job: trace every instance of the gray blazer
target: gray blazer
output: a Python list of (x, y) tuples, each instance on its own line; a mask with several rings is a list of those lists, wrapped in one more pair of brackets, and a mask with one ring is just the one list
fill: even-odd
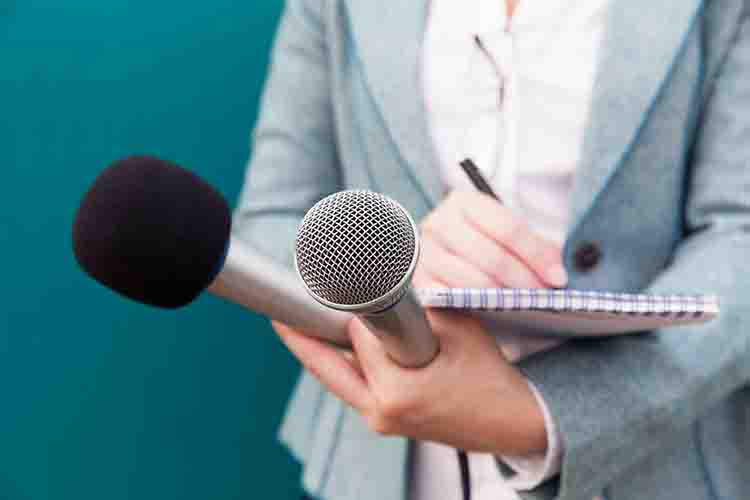
[[(538, 387), (559, 426), (566, 447), (561, 476), (526, 496), (578, 500), (600, 493), (613, 500), (705, 500), (750, 498), (750, 111), (750, 0), (612, 0), (583, 155), (574, 188), (570, 227), (564, 251), (572, 288), (624, 291), (690, 291), (720, 294), (722, 317), (711, 324), (612, 339), (575, 341), (519, 363), (520, 370)], [(419, 220), (443, 197), (421, 95), (419, 63), (427, 0), (288, 0), (275, 47), (247, 181), (236, 215), (235, 234), (262, 251), (290, 263), (293, 234), (304, 212), (323, 196), (345, 188), (370, 188), (397, 199)], [(304, 465), (303, 485), (311, 495), (324, 499), (399, 500), (406, 496), (408, 440), (372, 434), (354, 412), (305, 374), (298, 384), (281, 431), (281, 439)], [(596, 243), (603, 253), (599, 264), (589, 271), (576, 266), (575, 252), (587, 243)]]

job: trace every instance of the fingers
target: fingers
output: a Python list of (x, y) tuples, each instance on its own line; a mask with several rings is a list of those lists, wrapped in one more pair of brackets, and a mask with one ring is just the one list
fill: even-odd
[(454, 229), (427, 234), (424, 243), (424, 265), (431, 274), (449, 283), (460, 283), (465, 287), (497, 287), (540, 288), (545, 285), (529, 268), (526, 264), (513, 254), (498, 248), (498, 244), (464, 221), (454, 224)]
[[(478, 193), (454, 192), (423, 222), (422, 228), (427, 238), (433, 238), (448, 251), (458, 255), (499, 282), (498, 286), (524, 287), (555, 286), (563, 286), (568, 279), (562, 264), (562, 252), (559, 246), (535, 234), (533, 230), (510, 210), (491, 198)], [(498, 252), (498, 245), (506, 252)]]
[[(439, 244), (434, 238), (424, 238), (420, 263), (421, 271), (432, 277), (433, 281), (445, 283), (461, 283), (463, 287), (487, 287), (487, 288), (504, 286), (501, 282), (479, 268), (468, 258), (464, 258), (451, 252)], [(498, 253), (495, 248), (494, 253)]]
[(307, 336), (296, 331), (281, 323), (273, 322), (274, 328), (284, 343), (295, 355), (310, 373), (312, 374), (333, 393), (356, 409), (361, 410), (370, 407), (371, 397), (367, 384), (353, 364), (348, 361), (340, 352), (320, 341)]
[(507, 208), (486, 196), (471, 197), (475, 202), (462, 204), (462, 212), (466, 220), (477, 229), (508, 249), (525, 263), (541, 278), (548, 283), (555, 286), (564, 286), (567, 279), (562, 263), (562, 252), (558, 245), (550, 242), (533, 232), (530, 227)]
[(350, 351), (343, 349), (339, 351), (342, 356), (352, 367), (359, 375), (362, 379), (366, 380), (366, 378), (361, 366), (361, 365), (355, 355)]
[(361, 412), (371, 430), (384, 435), (400, 434), (405, 435), (405, 421), (418, 412), (423, 402), (422, 396), (430, 385), (424, 381), (419, 382), (421, 369), (411, 369), (400, 367), (388, 356), (380, 341), (360, 321), (353, 321), (350, 325), (349, 334), (355, 352), (372, 394), (372, 405)]

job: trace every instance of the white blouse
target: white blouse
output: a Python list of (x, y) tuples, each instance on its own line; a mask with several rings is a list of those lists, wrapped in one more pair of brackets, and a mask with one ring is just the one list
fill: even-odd
[[(447, 188), (474, 190), (458, 163), (466, 157), (472, 158), (507, 205), (525, 219), (540, 234), (562, 245), (568, 229), (568, 206), (574, 175), (578, 167), (604, 25), (608, 0), (586, 0), (581, 2), (520, 0), (511, 20), (506, 17), (505, 0), (431, 0), (422, 63), (424, 94), (433, 141), (438, 154), (440, 173)], [(516, 491), (530, 489), (559, 472), (562, 443), (542, 400), (550, 446), (545, 457), (501, 457), (518, 473), (510, 480), (502, 480), (493, 455), (469, 453), (473, 500), (519, 500)], [(417, 443), (412, 467), (411, 500), (457, 500), (461, 498), (459, 470), (455, 450), (436, 443)], [(553, 341), (531, 341), (503, 333), (497, 340), (512, 361), (557, 344)]]

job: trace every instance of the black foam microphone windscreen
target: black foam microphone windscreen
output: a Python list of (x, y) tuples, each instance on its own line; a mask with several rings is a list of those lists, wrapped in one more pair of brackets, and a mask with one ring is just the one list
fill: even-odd
[(76, 215), (73, 230), (74, 253), (79, 264), (89, 275), (106, 286), (133, 300), (162, 308), (177, 308), (192, 302), (214, 279), (222, 269), (230, 241), (231, 216), (229, 206), (219, 192), (195, 175), (169, 162), (148, 156), (133, 156), (114, 163), (103, 171), (86, 194)]

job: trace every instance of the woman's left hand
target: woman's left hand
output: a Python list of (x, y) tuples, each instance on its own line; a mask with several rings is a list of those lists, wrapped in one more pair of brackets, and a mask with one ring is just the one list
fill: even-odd
[(280, 323), (274, 323), (274, 328), (287, 346), (313, 375), (331, 391), (358, 411), (373, 431), (383, 435), (397, 435), (419, 440), (440, 442), (460, 449), (499, 454), (524, 454), (542, 452), (546, 449), (546, 432), (542, 413), (525, 379), (503, 356), (492, 337), (476, 319), (456, 312), (427, 311), (428, 318), (441, 346), (440, 352), (433, 362), (424, 368), (414, 369), (401, 367), (390, 359), (377, 338), (357, 319), (351, 320), (348, 332), (354, 347), (354, 354), (345, 353), (320, 341), (304, 335)]

